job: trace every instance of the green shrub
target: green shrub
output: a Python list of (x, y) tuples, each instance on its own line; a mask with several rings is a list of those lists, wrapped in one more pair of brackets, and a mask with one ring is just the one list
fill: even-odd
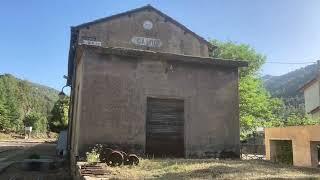
[(293, 157), (292, 146), (292, 142), (287, 140), (278, 140), (280, 141), (276, 141), (276, 161), (282, 163), (290, 165), (294, 164), (293, 163)]
[(32, 126), (34, 132), (47, 132), (47, 120), (45, 116), (40, 113), (36, 112), (32, 112), (28, 114), (27, 114), (24, 120), (24, 125), (27, 126)]
[(97, 148), (96, 147), (94, 148), (89, 152), (86, 152), (86, 161), (90, 164), (96, 163), (100, 161), (100, 155)]
[(66, 98), (60, 99), (59, 100), (55, 102), (54, 106), (51, 111), (52, 116), (51, 117), (49, 120), (49, 125), (50, 131), (59, 133), (62, 129), (63, 130), (67, 129), (68, 125), (68, 118), (69, 100), (67, 96)]

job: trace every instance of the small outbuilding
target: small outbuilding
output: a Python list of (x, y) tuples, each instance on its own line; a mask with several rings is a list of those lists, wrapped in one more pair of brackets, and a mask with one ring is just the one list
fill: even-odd
[(68, 146), (73, 163), (79, 157), (83, 156), (90, 146), (97, 144), (104, 144), (134, 153), (171, 157), (215, 157), (219, 156), (238, 157), (240, 152), (238, 73), (238, 68), (247, 66), (247, 62), (216, 59), (208, 57), (214, 47), (204, 39), (173, 19), (149, 5), (144, 7), (72, 27), (68, 69), (68, 83), (71, 87), (71, 102)]
[(317, 167), (319, 166), (320, 156), (320, 125), (310, 125), (308, 126), (293, 126), (289, 127), (269, 128), (265, 128), (265, 139), (266, 155), (266, 159), (271, 161), (289, 163), (295, 165), (293, 166)]

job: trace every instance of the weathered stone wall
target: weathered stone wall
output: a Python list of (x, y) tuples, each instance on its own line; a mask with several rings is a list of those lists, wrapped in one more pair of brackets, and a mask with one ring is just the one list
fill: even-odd
[[(209, 55), (207, 43), (197, 38), (192, 34), (179, 27), (154, 11), (144, 10), (115, 18), (110, 20), (98, 23), (84, 27), (79, 30), (79, 38), (78, 42), (81, 44), (86, 40), (101, 42), (102, 47), (122, 47), (138, 49), (149, 49), (155, 51), (187, 55), (208, 57)], [(132, 37), (143, 37), (155, 39), (159, 39), (162, 45), (159, 47), (149, 47), (137, 45), (132, 42)], [(153, 23), (152, 29), (148, 30), (143, 28), (143, 24), (146, 20)]]
[(80, 123), (79, 128), (79, 151), (84, 152), (88, 146), (98, 143), (107, 144), (115, 144), (142, 153), (144, 152), (146, 135), (145, 130), (147, 105), (147, 97), (168, 98), (184, 99), (185, 105), (185, 153), (187, 157), (199, 157), (220, 155), (224, 153), (230, 153), (239, 154), (239, 130), (238, 87), (238, 72), (237, 68), (227, 68), (207, 65), (185, 64), (166, 60), (138, 58), (101, 54), (89, 49), (84, 51), (81, 61), (83, 61), (83, 73), (81, 109), (81, 115), (78, 120)]

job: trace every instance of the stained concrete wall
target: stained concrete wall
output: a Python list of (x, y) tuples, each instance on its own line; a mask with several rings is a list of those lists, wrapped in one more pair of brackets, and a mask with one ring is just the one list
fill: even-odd
[(272, 160), (271, 154), (271, 150), (275, 148), (270, 145), (270, 141), (275, 140), (292, 140), (293, 160), (293, 165), (298, 166), (311, 166), (314, 164), (311, 162), (315, 160), (311, 158), (316, 156), (312, 155), (314, 153), (314, 148), (312, 148), (312, 142), (320, 140), (320, 125), (315, 125), (311, 126), (296, 126), (280, 128), (265, 128), (265, 136), (266, 158), (268, 160)]
[(78, 147), (80, 153), (85, 151), (88, 146), (98, 143), (107, 144), (118, 144), (139, 153), (144, 153), (146, 137), (145, 130), (147, 105), (147, 97), (168, 98), (184, 99), (185, 105), (185, 153), (187, 157), (210, 157), (219, 155), (223, 152), (231, 151), (235, 154), (239, 155), (239, 127), (238, 86), (238, 71), (236, 67), (233, 68), (217, 67), (210, 65), (184, 64), (177, 62), (142, 57), (138, 58), (103, 54), (88, 49), (83, 52), (81, 60), (83, 64), (83, 71), (81, 75), (76, 76), (83, 76), (81, 99), (81, 116), (78, 116), (79, 128), (77, 136), (79, 136)]
[[(101, 42), (103, 47), (122, 47), (138, 49), (149, 49), (155, 51), (196, 56), (208, 57), (209, 55), (207, 43), (198, 39), (193, 35), (165, 18), (154, 11), (145, 10), (122, 16), (113, 19), (84, 27), (79, 30), (79, 44), (83, 43), (83, 40), (89, 40)], [(153, 48), (136, 45), (130, 40), (134, 37), (143, 37), (156, 39), (160, 39), (162, 43), (162, 46), (158, 48)], [(143, 28), (143, 23), (146, 21), (150, 21), (154, 24), (152, 30), (147, 30)]]
[[(313, 110), (319, 106), (320, 106), (320, 93), (319, 84), (317, 81), (310, 86), (304, 90), (305, 105), (305, 109), (307, 113), (309, 113)], [(317, 115), (319, 115), (318, 113)]]
[(312, 120), (313, 119), (317, 119), (320, 118), (320, 110), (317, 110), (317, 111), (310, 113), (311, 115)]
[[(70, 137), (71, 143), (69, 142), (71, 147), (70, 152), (71, 156), (70, 157), (71, 164), (76, 164), (77, 159), (75, 158), (79, 155), (78, 152), (79, 136), (79, 132), (81, 129), (79, 119), (81, 116), (82, 111), (81, 110), (83, 93), (82, 93), (83, 71), (83, 61), (80, 60), (75, 62), (75, 81), (73, 81), (73, 83), (72, 87), (74, 88), (71, 93), (72, 96), (74, 92), (74, 96), (72, 100), (72, 104), (71, 113), (74, 115), (70, 116), (73, 118), (71, 122), (72, 124), (69, 128), (69, 132), (71, 132)], [(74, 174), (75, 168), (74, 170), (74, 166), (71, 166), (71, 170)]]

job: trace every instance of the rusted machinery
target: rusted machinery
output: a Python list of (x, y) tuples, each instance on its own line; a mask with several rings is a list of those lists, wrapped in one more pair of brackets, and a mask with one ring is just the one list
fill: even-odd
[(114, 150), (110, 148), (101, 148), (100, 155), (100, 161), (110, 166), (119, 166), (123, 164), (124, 165), (138, 165), (139, 163), (139, 159), (137, 155), (133, 154), (128, 154), (123, 151), (120, 151)]

